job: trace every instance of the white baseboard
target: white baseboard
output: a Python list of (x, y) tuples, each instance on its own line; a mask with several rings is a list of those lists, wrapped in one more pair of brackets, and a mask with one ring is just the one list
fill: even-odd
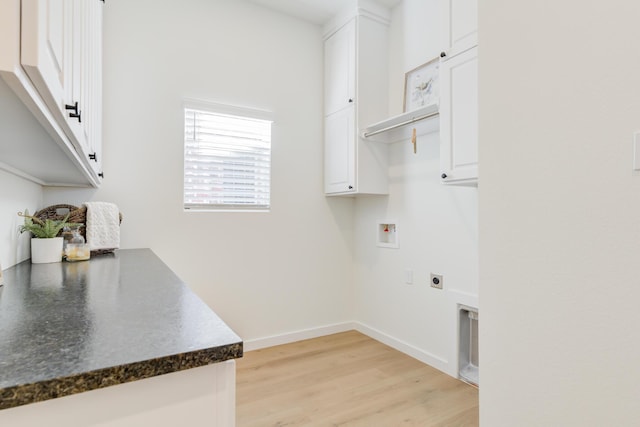
[(451, 376), (455, 377), (455, 373), (450, 372), (451, 368), (449, 362), (447, 360), (420, 349), (412, 345), (388, 335), (376, 329), (359, 322), (353, 322), (354, 329), (378, 341), (414, 358), (439, 370)]
[(415, 347), (405, 342), (388, 335), (376, 329), (359, 322), (346, 322), (308, 329), (272, 336), (244, 341), (243, 345), (244, 351), (250, 351), (299, 341), (333, 334), (352, 330), (356, 330), (374, 339), (437, 369), (447, 374), (456, 377), (456, 372), (450, 372), (451, 367), (447, 360)]
[(244, 351), (250, 351), (294, 342), (333, 334), (356, 329), (354, 322), (345, 322), (314, 328), (306, 329), (278, 335), (244, 341), (243, 346)]

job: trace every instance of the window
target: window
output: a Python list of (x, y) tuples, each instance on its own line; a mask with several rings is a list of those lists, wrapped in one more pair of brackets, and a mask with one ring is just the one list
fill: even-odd
[(184, 137), (184, 209), (192, 210), (268, 210), (270, 206), (271, 120), (269, 113), (235, 107), (193, 102), (187, 102), (184, 109), (185, 130)]

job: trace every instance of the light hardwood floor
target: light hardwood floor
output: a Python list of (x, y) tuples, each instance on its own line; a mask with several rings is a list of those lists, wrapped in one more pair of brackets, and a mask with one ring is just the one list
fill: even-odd
[(290, 426), (351, 426), (382, 427), (405, 426), (478, 426), (478, 390), (441, 372), (356, 331), (342, 333), (254, 351), (246, 352), (243, 358), (237, 360), (237, 427)]

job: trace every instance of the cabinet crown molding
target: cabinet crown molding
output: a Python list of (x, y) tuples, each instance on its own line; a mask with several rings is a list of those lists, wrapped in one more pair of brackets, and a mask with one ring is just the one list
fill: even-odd
[(326, 23), (323, 28), (323, 39), (325, 40), (352, 19), (359, 17), (365, 17), (388, 26), (390, 25), (390, 13), (389, 9), (371, 0), (351, 0), (346, 2), (347, 4), (340, 12)]

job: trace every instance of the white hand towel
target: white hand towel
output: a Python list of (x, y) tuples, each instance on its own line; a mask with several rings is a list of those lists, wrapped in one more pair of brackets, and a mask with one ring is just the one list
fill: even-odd
[(120, 244), (119, 208), (115, 204), (106, 202), (87, 202), (83, 204), (87, 207), (86, 222), (86, 238), (91, 250), (112, 249), (118, 249)]

